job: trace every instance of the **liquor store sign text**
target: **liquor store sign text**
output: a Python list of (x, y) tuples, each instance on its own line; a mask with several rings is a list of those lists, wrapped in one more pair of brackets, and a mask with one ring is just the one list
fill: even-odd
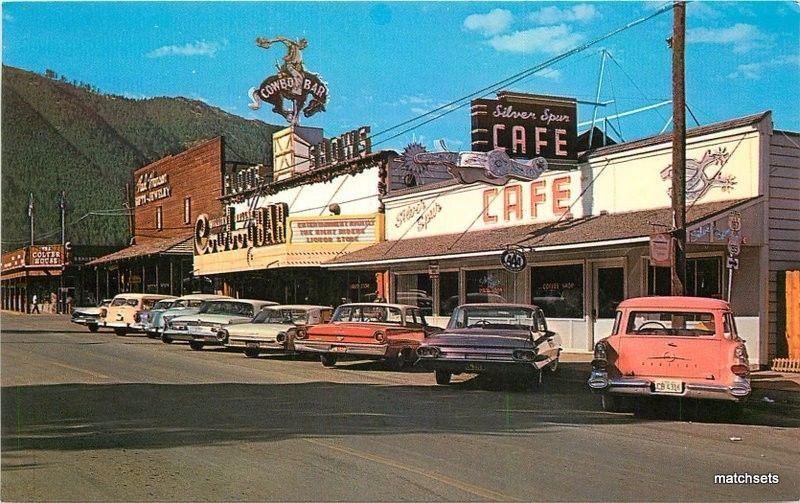
[(377, 237), (376, 228), (376, 219), (372, 217), (352, 218), (324, 218), (294, 219), (290, 220), (291, 238), (291, 244), (336, 243), (368, 243), (375, 242)]

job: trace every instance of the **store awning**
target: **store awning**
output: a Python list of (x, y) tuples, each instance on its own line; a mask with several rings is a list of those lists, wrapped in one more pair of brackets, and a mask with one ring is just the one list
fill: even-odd
[[(558, 222), (512, 226), (486, 230), (384, 242), (343, 255), (324, 264), (327, 268), (349, 268), (365, 266), (377, 266), (395, 263), (475, 257), (502, 253), (508, 245), (518, 245), (536, 252), (617, 246), (648, 242), (651, 234), (671, 228), (672, 216), (670, 207), (657, 209), (614, 214), (603, 214)], [(712, 220), (732, 210), (748, 207), (759, 198), (750, 198), (740, 200), (715, 202), (695, 205), (687, 210), (687, 228)]]
[(135, 244), (115, 252), (98, 258), (87, 263), (87, 265), (99, 265), (149, 256), (165, 254), (168, 255), (182, 255), (191, 256), (193, 252), (192, 235), (184, 235), (179, 237), (150, 240), (140, 244)]

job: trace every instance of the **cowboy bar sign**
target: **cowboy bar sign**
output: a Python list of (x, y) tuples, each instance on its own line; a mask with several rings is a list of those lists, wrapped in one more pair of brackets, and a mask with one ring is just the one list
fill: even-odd
[(248, 248), (282, 244), (286, 242), (286, 218), (288, 214), (288, 205), (284, 203), (275, 203), (257, 209), (246, 220), (242, 228), (236, 229), (237, 218), (235, 212), (230, 208), (223, 228), (212, 233), (212, 222), (206, 214), (200, 215), (196, 221), (194, 233), (194, 241), (195, 255), (201, 255)]
[(471, 102), (472, 151), (488, 152), (498, 148), (504, 149), (509, 157), (529, 159), (542, 157), (552, 163), (576, 164), (577, 159), (577, 101), (571, 98), (535, 95), (501, 91), (498, 95), (498, 99), (476, 99)]
[[(249, 107), (254, 110), (260, 109), (261, 101), (269, 103), (273, 106), (272, 111), (283, 116), (292, 125), (298, 124), (301, 112), (305, 117), (309, 117), (320, 111), (324, 111), (328, 96), (328, 88), (318, 75), (305, 70), (302, 58), (302, 50), (306, 48), (308, 44), (307, 39), (294, 40), (279, 36), (273, 39), (263, 38), (256, 39), (256, 43), (260, 48), (269, 49), (274, 43), (280, 43), (284, 45), (287, 51), (282, 64), (278, 65), (278, 73), (269, 77), (262, 82), (258, 88), (251, 88), (249, 94), (251, 101)], [(291, 108), (286, 108), (286, 102), (291, 103)]]

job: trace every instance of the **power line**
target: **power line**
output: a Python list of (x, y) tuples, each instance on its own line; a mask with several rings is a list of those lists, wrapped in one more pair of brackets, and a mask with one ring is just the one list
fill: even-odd
[[(472, 99), (476, 99), (487, 96), (500, 90), (504, 87), (523, 80), (544, 69), (564, 59), (581, 52), (603, 41), (673, 9), (674, 3), (666, 3), (652, 13), (629, 22), (622, 26), (541, 63), (461, 97), (385, 129), (372, 134), (365, 139), (371, 141), (373, 147), (391, 140), (445, 116), (468, 105)], [(376, 137), (418, 121), (426, 117), (430, 117), (389, 137), (377, 141), (373, 141)], [(268, 183), (262, 182), (254, 191), (252, 197), (260, 197)], [(296, 167), (305, 161), (300, 161), (288, 167), (290, 168)]]

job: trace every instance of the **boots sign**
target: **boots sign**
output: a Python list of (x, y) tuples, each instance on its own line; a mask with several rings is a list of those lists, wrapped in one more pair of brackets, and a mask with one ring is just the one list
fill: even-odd
[(577, 104), (575, 99), (568, 98), (504, 92), (498, 93), (498, 99), (481, 99), (473, 100), (471, 105), (472, 127), (472, 151), (488, 152), (498, 148), (503, 148), (509, 157), (526, 159), (545, 158), (551, 166), (576, 164), (577, 160)]

